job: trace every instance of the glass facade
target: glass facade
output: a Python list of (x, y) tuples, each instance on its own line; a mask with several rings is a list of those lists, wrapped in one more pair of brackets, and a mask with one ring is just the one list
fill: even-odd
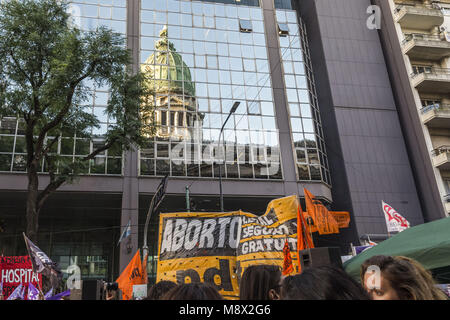
[(308, 181), (323, 181), (331, 186), (331, 181), (325, 147), (314, 80), (305, 27), (298, 24), (297, 13), (293, 10), (287, 10), (277, 9), (276, 14), (276, 19), (279, 27), (280, 35), (279, 39), (287, 98), (292, 136), (294, 147), (294, 156), (297, 166), (298, 179)]
[[(293, 141), (292, 154), (297, 166), (297, 177), (283, 177), (277, 121), (277, 110), (286, 106), (275, 104), (267, 46), (263, 13), (258, 0), (217, 0), (213, 1), (169, 0), (142, 0), (139, 19), (132, 23), (139, 24), (139, 61), (134, 61), (147, 76), (146, 82), (152, 93), (146, 101), (155, 106), (155, 112), (150, 118), (157, 127), (155, 135), (147, 137), (146, 146), (139, 150), (139, 176), (152, 177), (168, 174), (173, 177), (200, 178), (219, 178), (219, 164), (226, 160), (221, 172), (223, 177), (229, 179), (315, 181), (331, 185), (330, 176), (305, 28), (299, 22), (296, 12), (292, 9), (290, 0), (274, 0), (278, 26), (281, 61), (289, 119), (288, 127)], [(116, 242), (119, 236), (117, 231), (112, 234), (110, 230), (96, 231), (84, 236), (82, 232), (57, 236), (56, 227), (48, 232), (55, 234), (48, 238), (49, 247), (43, 247), (64, 269), (74, 264), (80, 266), (83, 277), (104, 278), (116, 268), (114, 260), (120, 255)], [(102, 144), (102, 138), (114, 120), (104, 115), (109, 96), (108, 87), (97, 87), (92, 83), (85, 83), (91, 97), (84, 104), (100, 121), (101, 125), (86, 136), (68, 135), (62, 137), (52, 152), (74, 159), (85, 156)], [(71, 2), (72, 22), (83, 30), (93, 30), (99, 26), (106, 26), (126, 37), (127, 31), (127, 0), (86, 0)], [(25, 172), (26, 154), (24, 123), (13, 117), (0, 118), (0, 172)], [(123, 152), (119, 149), (109, 149), (92, 160), (84, 174), (97, 175), (123, 175)], [(91, 228), (94, 214), (83, 216), (73, 213), (63, 225), (79, 225), (80, 229)], [(148, 273), (153, 276), (156, 272), (157, 255), (149, 255)], [(119, 225), (120, 209), (109, 216), (117, 220), (110, 222), (110, 227)], [(150, 224), (151, 234), (157, 235), (157, 220)], [(106, 214), (94, 224), (100, 228), (104, 223)], [(240, 103), (235, 112), (229, 113), (236, 102)], [(45, 172), (47, 166), (43, 161), (40, 172)], [(156, 252), (157, 241), (149, 251)], [(139, 219), (145, 218), (146, 212), (140, 212)]]
[[(92, 83), (86, 82), (84, 85), (91, 89), (88, 93), (89, 100), (84, 103), (84, 107), (94, 114), (100, 121), (100, 127), (92, 128), (91, 135), (85, 136), (80, 136), (69, 134), (63, 135), (51, 151), (65, 157), (74, 159), (83, 157), (89, 154), (104, 142), (103, 137), (107, 130), (109, 125), (114, 123), (114, 119), (108, 118), (105, 113), (109, 95), (107, 87), (97, 87)], [(83, 1), (73, 1), (70, 5), (69, 10), (72, 16), (72, 23), (84, 31), (93, 30), (100, 26), (105, 26), (122, 35), (126, 36), (126, 22), (127, 4), (126, 0), (111, 0), (107, 1), (99, 0), (87, 0)], [(24, 133), (24, 122), (13, 117), (0, 119), (0, 171), (13, 172), (24, 172), (26, 161), (26, 145)], [(117, 148), (105, 151), (90, 162), (84, 173), (94, 175), (122, 175), (122, 150)], [(46, 164), (43, 160), (40, 167), (41, 172), (47, 172)], [(51, 141), (54, 137), (48, 135), (47, 140)]]
[[(235, 179), (283, 179), (276, 118), (262, 9), (257, 1), (237, 1), (232, 0), (214, 1), (157, 0), (141, 1), (140, 20), (140, 64), (148, 79), (153, 95), (147, 100), (157, 107), (153, 117), (158, 127), (157, 133), (140, 152), (139, 171), (140, 176), (159, 176), (167, 174), (172, 176), (214, 178), (219, 176), (219, 163), (227, 162), (222, 171), (223, 177)], [(275, 1), (276, 14), (292, 136), (299, 181), (322, 181), (331, 185), (305, 29), (298, 24), (296, 12), (291, 9), (290, 1)], [(90, 136), (67, 135), (62, 138), (52, 151), (73, 159), (87, 155), (103, 143), (102, 137), (114, 121), (104, 114), (109, 96), (107, 87), (100, 88), (91, 83), (84, 83), (90, 90), (89, 99), (84, 106), (100, 119), (100, 128), (93, 128)], [(126, 32), (127, 0), (86, 0), (71, 2), (72, 22), (84, 30), (92, 30), (100, 26), (106, 26), (125, 36)], [(0, 121), (0, 171), (25, 172), (26, 155), (23, 123), (14, 118), (5, 118)], [(84, 174), (121, 175), (123, 163), (122, 150), (110, 149), (97, 156), (89, 165)], [(221, 136), (221, 129), (235, 101), (240, 103), (235, 113), (230, 116)], [(46, 164), (42, 162), (41, 171), (46, 172)]]

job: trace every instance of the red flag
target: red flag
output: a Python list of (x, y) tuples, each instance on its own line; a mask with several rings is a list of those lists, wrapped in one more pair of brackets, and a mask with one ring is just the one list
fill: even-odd
[(287, 239), (286, 238), (285, 244), (283, 250), (284, 259), (283, 266), (282, 274), (285, 275), (287, 275), (293, 272), (294, 271), (290, 250), (289, 244)]

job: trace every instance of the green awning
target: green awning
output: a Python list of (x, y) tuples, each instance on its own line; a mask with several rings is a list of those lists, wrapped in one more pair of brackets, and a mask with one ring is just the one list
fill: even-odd
[(420, 225), (407, 229), (399, 233), (345, 262), (343, 265), (346, 272), (359, 281), (360, 265), (367, 259), (376, 255), (405, 256), (415, 259), (423, 265), (427, 270), (431, 270), (441, 268), (445, 269), (450, 266), (450, 217)]

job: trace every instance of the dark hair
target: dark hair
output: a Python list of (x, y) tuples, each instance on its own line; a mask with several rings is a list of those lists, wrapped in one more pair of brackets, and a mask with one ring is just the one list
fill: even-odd
[(281, 277), (281, 271), (279, 266), (273, 265), (254, 265), (246, 268), (244, 272), (240, 281), (240, 300), (270, 300), (269, 291), (272, 289), (279, 293), (279, 284)]
[(161, 281), (151, 286), (148, 291), (147, 296), (144, 300), (160, 300), (163, 295), (178, 285), (174, 282), (170, 281)]
[(281, 289), (281, 296), (282, 300), (369, 300), (369, 296), (360, 284), (348, 275), (345, 271), (340, 268), (330, 266), (308, 267), (300, 274), (292, 276), (286, 277), (283, 281)]
[(364, 285), (364, 276), (370, 265), (378, 266), (384, 279), (388, 281), (397, 294), (398, 298), (401, 300), (447, 300), (443, 293), (439, 289), (435, 287), (435, 283), (430, 273), (423, 268), (420, 263), (412, 259), (404, 257), (397, 257), (378, 255), (367, 259), (361, 266), (360, 273), (361, 281)]
[(190, 283), (188, 284), (184, 284), (178, 285), (172, 289), (162, 296), (160, 300), (223, 300), (222, 296), (220, 295), (215, 286), (207, 283)]

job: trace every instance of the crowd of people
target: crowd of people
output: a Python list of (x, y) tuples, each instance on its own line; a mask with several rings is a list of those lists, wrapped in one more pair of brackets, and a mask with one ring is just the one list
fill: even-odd
[[(444, 292), (437, 287), (431, 273), (423, 268), (421, 264), (414, 260), (406, 257), (374, 256), (361, 264), (360, 283), (348, 275), (342, 268), (333, 266), (323, 266), (306, 268), (299, 274), (283, 276), (280, 267), (272, 265), (256, 265), (246, 268), (240, 280), (240, 300), (379, 300), (448, 300), (449, 298)], [(161, 281), (149, 287), (148, 296), (143, 300), (223, 300), (215, 286), (207, 283), (197, 283), (179, 284), (169, 281)], [(373, 281), (373, 275), (374, 266), (379, 272), (377, 281)]]
[[(322, 266), (305, 268), (300, 274), (283, 276), (281, 268), (275, 265), (255, 265), (247, 267), (242, 275), (239, 285), (240, 293), (239, 299), (260, 301), (267, 300), (449, 300), (449, 296), (436, 285), (431, 273), (425, 269), (422, 265), (413, 259), (401, 256), (384, 256), (380, 255), (369, 258), (360, 266), (360, 282), (356, 281), (340, 267), (332, 266)], [(195, 283), (179, 284), (169, 281), (160, 281), (149, 287), (145, 300), (220, 300), (224, 299), (214, 285), (207, 283)], [(118, 300), (117, 296), (109, 291), (106, 300)], [(373, 271), (378, 270), (378, 275)], [(0, 301), (4, 298), (0, 295)]]

